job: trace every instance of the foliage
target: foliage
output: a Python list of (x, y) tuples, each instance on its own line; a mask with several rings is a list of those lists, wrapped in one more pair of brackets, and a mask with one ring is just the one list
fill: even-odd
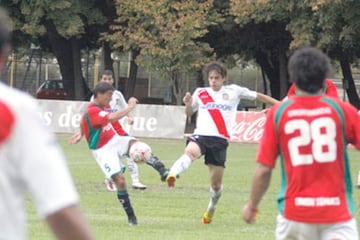
[(117, 40), (114, 46), (123, 46), (127, 49), (135, 48), (140, 49), (139, 62), (143, 62), (148, 57), (152, 59), (151, 67), (155, 69), (172, 67), (178, 69), (189, 69), (193, 68), (198, 69), (206, 58), (204, 57), (211, 53), (212, 49), (206, 44), (195, 40), (204, 35), (207, 31), (206, 27), (216, 22), (216, 15), (211, 13), (213, 0), (203, 1), (196, 1), (192, 0), (180, 1), (169, 0), (151, 1), (144, 2), (140, 0), (136, 1), (128, 0), (126, 1), (118, 1), (118, 21), (120, 24), (115, 27), (116, 32), (113, 37)]
[(119, 0), (117, 4), (118, 23), (114, 28), (115, 33), (111, 37), (114, 42), (115, 47), (123, 46), (125, 50), (135, 49), (140, 50), (136, 60), (138, 63), (150, 70), (159, 74), (164, 79), (169, 79), (175, 85), (174, 77), (172, 76), (193, 70), (199, 70), (212, 54), (212, 50), (207, 43), (196, 40), (207, 33), (207, 27), (214, 24), (218, 18), (216, 12), (212, 11), (213, 5), (213, 0), (206, 0), (202, 1), (188, 0), (181, 1), (173, 0), (145, 1)]

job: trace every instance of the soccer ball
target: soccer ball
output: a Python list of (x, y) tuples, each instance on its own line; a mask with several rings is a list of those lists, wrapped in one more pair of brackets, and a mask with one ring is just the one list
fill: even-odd
[(152, 153), (150, 146), (143, 142), (137, 141), (130, 147), (129, 154), (130, 158), (133, 159), (134, 162), (139, 163), (143, 163), (148, 161), (149, 160), (150, 160)]

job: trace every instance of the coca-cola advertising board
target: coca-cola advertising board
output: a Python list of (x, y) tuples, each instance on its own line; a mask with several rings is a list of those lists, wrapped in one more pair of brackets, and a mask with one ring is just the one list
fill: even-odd
[(230, 141), (235, 142), (241, 142), (258, 143), (262, 137), (263, 133), (263, 128), (265, 123), (266, 117), (265, 113), (259, 112), (242, 111), (238, 111), (236, 115), (236, 117), (233, 132)]

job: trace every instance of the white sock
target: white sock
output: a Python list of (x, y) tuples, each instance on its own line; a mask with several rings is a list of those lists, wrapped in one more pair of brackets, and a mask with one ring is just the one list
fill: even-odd
[(210, 187), (210, 199), (208, 207), (209, 212), (210, 211), (215, 211), (216, 206), (222, 194), (223, 189), (223, 185), (221, 185), (221, 188), (217, 191), (216, 191)]
[(140, 182), (139, 177), (139, 172), (137, 164), (130, 158), (127, 158), (127, 165), (130, 175), (131, 175), (132, 183), (138, 183)]
[(174, 175), (178, 175), (187, 170), (191, 164), (192, 160), (191, 159), (188, 155), (184, 154), (180, 157), (180, 158), (176, 160), (176, 161), (172, 166), (170, 170), (170, 174)]

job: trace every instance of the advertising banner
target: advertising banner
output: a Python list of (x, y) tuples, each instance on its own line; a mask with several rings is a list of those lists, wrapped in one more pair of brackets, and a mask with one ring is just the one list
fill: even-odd
[(258, 143), (261, 138), (263, 134), (263, 129), (265, 122), (266, 118), (266, 114), (261, 112), (239, 111), (238, 113), (237, 111), (234, 127), (233, 132), (231, 136), (231, 141), (234, 142), (241, 142)]
[[(138, 104), (131, 114), (134, 120), (134, 125), (127, 125), (127, 118), (123, 118), (121, 121), (124, 128), (130, 135), (137, 137), (170, 138), (183, 139), (184, 133), (186, 118), (183, 106), (157, 105), (152, 105)], [(73, 133), (79, 131), (79, 128), (82, 115), (85, 112), (88, 102), (77, 101), (49, 100), (38, 100), (42, 111), (40, 115), (45, 125), (51, 128), (53, 132), (60, 133)]]

